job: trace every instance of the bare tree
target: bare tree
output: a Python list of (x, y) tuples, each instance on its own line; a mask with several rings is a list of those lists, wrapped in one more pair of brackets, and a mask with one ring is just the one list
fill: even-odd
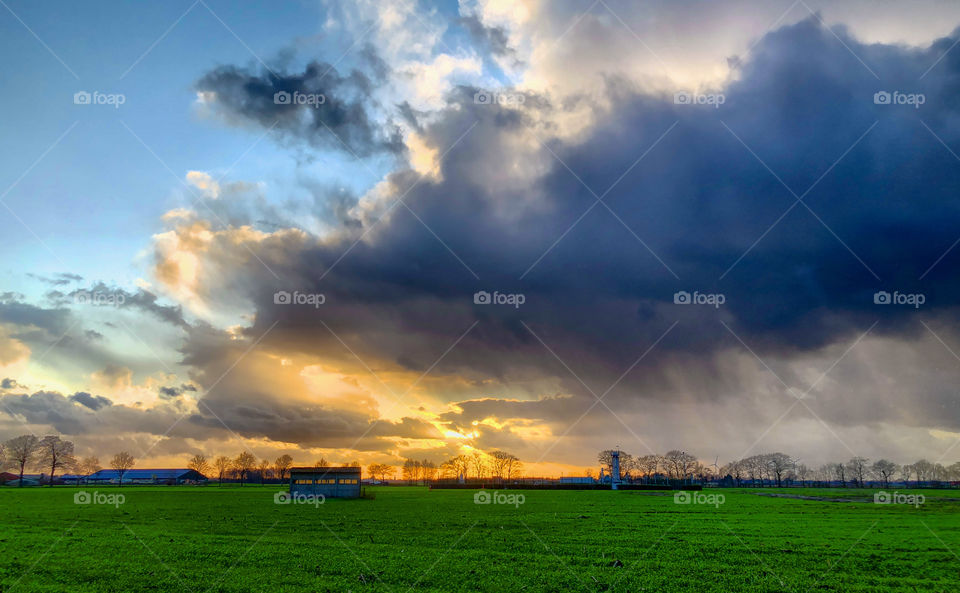
[(427, 460), (421, 461), (422, 475), (424, 481), (429, 481), (435, 479), (438, 469), (436, 465), (433, 461)]
[(452, 458), (444, 463), (452, 470), (454, 477), (458, 478), (461, 476), (466, 477), (471, 464), (471, 459), (463, 455), (459, 455)]
[(811, 470), (804, 464), (798, 464), (796, 467), (796, 473), (801, 482), (801, 486), (805, 488), (807, 477), (811, 475)]
[(402, 479), (406, 480), (409, 483), (415, 483), (419, 476), (420, 462), (410, 458), (404, 460), (401, 470)]
[(910, 478), (913, 473), (914, 469), (912, 464), (905, 464), (901, 466), (899, 472), (901, 479), (904, 483), (908, 485)]
[(828, 463), (820, 466), (816, 471), (816, 480), (820, 481), (821, 485), (824, 483), (830, 484), (828, 483), (833, 480), (834, 471), (833, 473), (833, 463)]
[(946, 479), (948, 474), (947, 469), (943, 465), (939, 463), (935, 463), (932, 467), (929, 476), (931, 480), (938, 481), (942, 481)]
[(495, 450), (489, 454), (491, 461), (490, 463), (493, 476), (499, 479), (510, 478), (510, 468), (518, 462), (519, 458), (512, 454), (499, 450)]
[(53, 486), (54, 478), (58, 469), (65, 469), (75, 466), (76, 462), (74, 455), (74, 444), (70, 441), (62, 440), (59, 436), (51, 435), (42, 438), (39, 445), (38, 456), (38, 464), (43, 467), (50, 469), (50, 486)]
[(865, 483), (864, 480), (868, 466), (869, 460), (858, 456), (851, 459), (847, 462), (847, 469), (856, 486), (863, 488)]
[(204, 476), (211, 468), (209, 463), (205, 455), (201, 453), (198, 453), (191, 457), (188, 461), (187, 465), (188, 469), (191, 469)]
[(285, 478), (287, 473), (293, 464), (293, 459), (289, 454), (284, 454), (276, 459), (274, 462), (274, 472), (282, 482)]
[(23, 478), (25, 466), (32, 464), (39, 448), (40, 444), (40, 439), (34, 435), (22, 435), (6, 441), (5, 447), (9, 459), (19, 467), (19, 486), (23, 486)]
[(487, 475), (488, 467), (486, 457), (483, 452), (475, 449), (471, 454), (470, 463), (473, 468), (475, 477), (478, 479), (482, 479)]
[(506, 479), (515, 479), (520, 477), (523, 473), (524, 469), (522, 461), (518, 458), (514, 457), (508, 461), (505, 471)]
[(846, 466), (842, 463), (834, 463), (831, 464), (834, 477), (840, 481), (842, 487), (846, 487)]
[(262, 486), (270, 471), (270, 462), (264, 458), (260, 463), (258, 467), (258, 471), (260, 478), (260, 482)]
[(394, 474), (394, 468), (387, 464), (376, 463), (368, 466), (368, 471), (371, 477), (376, 480), (383, 481)]
[(454, 464), (450, 459), (441, 463), (439, 467), (439, 477), (442, 479), (447, 479), (451, 478), (456, 477), (456, 472)]
[(241, 486), (243, 486), (244, 481), (257, 466), (257, 461), (255, 456), (251, 453), (247, 451), (243, 451), (233, 460), (233, 467), (238, 474)]
[(890, 478), (898, 471), (899, 466), (895, 463), (885, 459), (880, 459), (872, 464), (871, 469), (874, 474), (881, 479), (884, 488), (889, 487)]
[(123, 477), (127, 471), (133, 468), (135, 464), (135, 460), (132, 455), (124, 451), (122, 451), (114, 455), (109, 464), (111, 468), (117, 472), (118, 476), (118, 487), (122, 487), (122, 483)]
[(660, 456), (656, 455), (646, 455), (635, 458), (632, 465), (639, 471), (642, 476), (649, 477), (657, 473), (661, 462)]
[(783, 474), (792, 469), (795, 465), (794, 460), (789, 456), (783, 453), (779, 452), (765, 455), (766, 465), (776, 480), (777, 487), (781, 487)]
[(949, 476), (951, 480), (956, 480), (960, 479), (960, 462), (956, 462), (948, 467), (947, 466), (947, 471)]
[(98, 458), (94, 456), (84, 458), (80, 461), (78, 467), (81, 474), (85, 476), (89, 476), (96, 473), (102, 469), (101, 465)]
[(929, 475), (933, 469), (933, 464), (924, 459), (920, 459), (911, 466), (917, 479), (917, 485), (920, 486), (922, 482), (929, 478)]
[(216, 458), (214, 462), (214, 466), (218, 472), (218, 486), (221, 485), (224, 477), (229, 472), (232, 467), (232, 459), (222, 455)]
[(323, 457), (320, 458), (320, 459), (316, 461), (315, 466), (316, 467), (328, 467), (329, 465), (328, 461)]
[(685, 452), (677, 450), (671, 450), (664, 455), (664, 462), (671, 476), (677, 479), (683, 479), (691, 475), (696, 466), (697, 460), (694, 456)]

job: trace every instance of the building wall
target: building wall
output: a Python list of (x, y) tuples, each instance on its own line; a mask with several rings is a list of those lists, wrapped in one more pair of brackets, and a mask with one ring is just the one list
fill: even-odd
[(311, 474), (299, 473), (291, 476), (290, 485), (290, 494), (295, 495), (321, 495), (332, 498), (356, 498), (360, 496), (360, 474)]

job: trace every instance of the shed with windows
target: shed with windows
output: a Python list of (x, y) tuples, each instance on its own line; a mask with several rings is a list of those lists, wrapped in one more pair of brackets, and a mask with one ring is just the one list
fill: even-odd
[(295, 467), (290, 469), (290, 495), (297, 496), (320, 495), (330, 498), (359, 498), (361, 493), (361, 467)]

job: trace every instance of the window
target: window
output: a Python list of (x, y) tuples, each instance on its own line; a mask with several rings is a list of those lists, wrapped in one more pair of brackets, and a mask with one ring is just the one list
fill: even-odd
[(355, 479), (341, 479), (339, 484), (356, 484), (359, 482)]

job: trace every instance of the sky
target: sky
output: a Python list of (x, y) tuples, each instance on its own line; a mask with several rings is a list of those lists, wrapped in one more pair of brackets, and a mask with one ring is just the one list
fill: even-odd
[(398, 464), (407, 457), (441, 462), (457, 454), (502, 449), (522, 458), (529, 474), (578, 474), (597, 466), (597, 451), (617, 447), (638, 455), (682, 449), (709, 463), (783, 450), (811, 466), (858, 456), (906, 463), (924, 458), (947, 465), (960, 459), (959, 334), (960, 190), (960, 5), (950, 2), (620, 2), (616, 0), (301, 1), (259, 6), (207, 0), (146, 4), (2, 1), (0, 11), (5, 93), (0, 94), (0, 211), (5, 239), (0, 244), (0, 436), (62, 434), (85, 456), (130, 451), (140, 467), (181, 466), (195, 453), (235, 455), (245, 449), (262, 458)]

